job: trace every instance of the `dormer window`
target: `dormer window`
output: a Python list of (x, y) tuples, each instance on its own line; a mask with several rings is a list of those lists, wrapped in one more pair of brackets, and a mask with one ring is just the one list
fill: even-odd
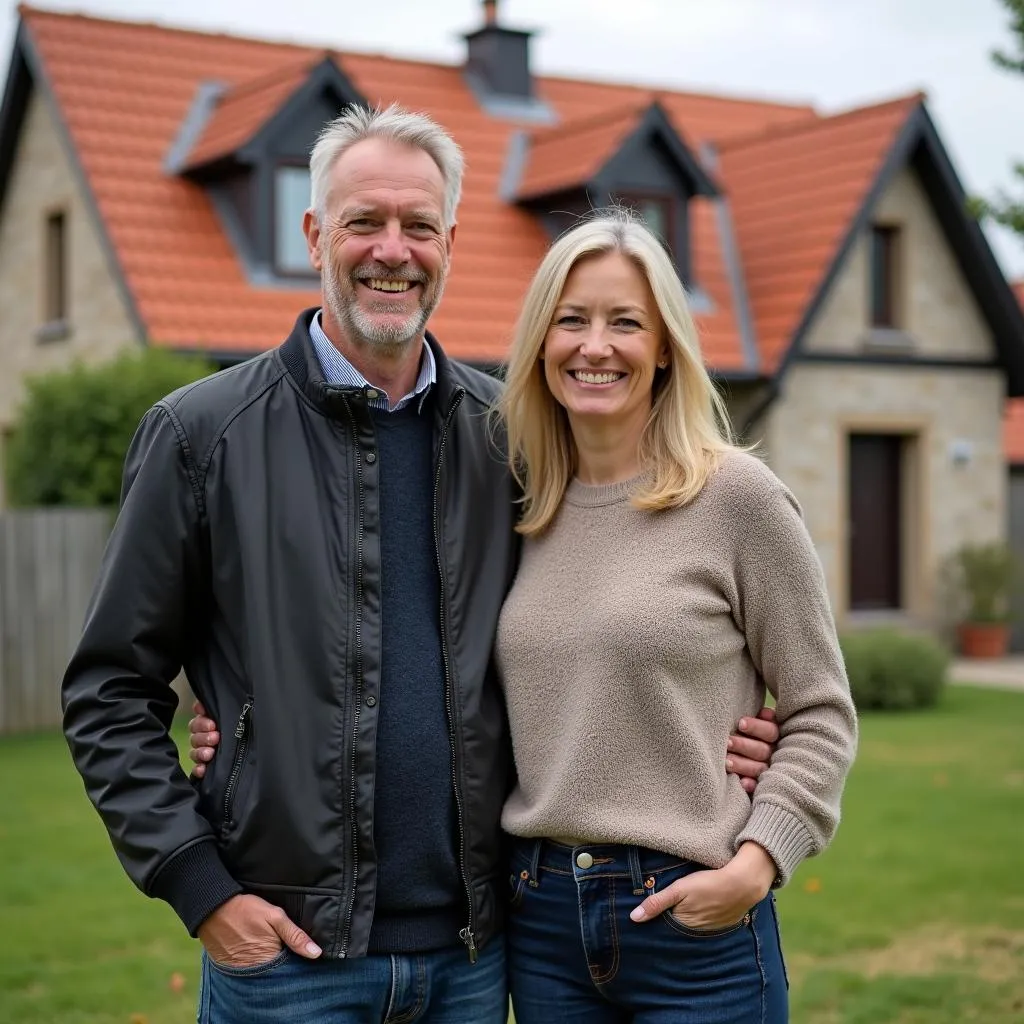
[(324, 124), (352, 105), (367, 105), (329, 52), (318, 55), (304, 54), (294, 61), (273, 67), (255, 78), (229, 86), (215, 82), (201, 82), (163, 165), (168, 173), (182, 175), (204, 189), (251, 283), (264, 287), (313, 289), (316, 279), (302, 227), (304, 214), (310, 205), (309, 155)]
[(671, 195), (655, 193), (641, 193), (631, 192), (622, 194), (617, 197), (621, 205), (630, 208), (643, 219), (645, 223), (666, 245), (671, 253), (676, 252), (674, 200)]
[(277, 273), (284, 275), (306, 275), (314, 273), (309, 258), (306, 239), (302, 227), (304, 214), (310, 204), (310, 173), (308, 167), (283, 165), (275, 168), (274, 193), (274, 262)]

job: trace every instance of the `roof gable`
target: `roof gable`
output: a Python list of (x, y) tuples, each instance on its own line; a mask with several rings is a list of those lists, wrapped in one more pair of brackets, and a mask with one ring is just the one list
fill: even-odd
[(619, 166), (634, 159), (639, 148), (654, 146), (660, 147), (691, 195), (716, 196), (720, 190), (686, 145), (660, 103), (654, 101), (641, 106), (631, 106), (529, 134), (522, 177), (515, 190), (516, 200), (523, 202), (574, 189), (586, 189), (602, 179), (606, 187), (612, 186)]
[(339, 110), (350, 104), (364, 104), (364, 100), (328, 52), (314, 61), (305, 55), (292, 65), (284, 65), (254, 79), (232, 87), (206, 82), (199, 84), (192, 110), (183, 123), (183, 130), (192, 140), (184, 145), (180, 135), (173, 148), (180, 150), (176, 160), (169, 162), (181, 171), (194, 173), (228, 158), (250, 163), (287, 126), (295, 122), (319, 98), (329, 99), (330, 105)]
[(911, 111), (921, 102), (917, 96), (824, 119), (793, 123), (722, 144), (718, 150), (721, 175), (729, 194), (764, 367), (770, 374), (781, 366), (794, 341), (807, 326), (820, 304), (830, 271), (840, 264), (852, 240), (851, 228)]
[(1024, 316), (1004, 277), (977, 221), (969, 213), (966, 195), (923, 102), (923, 95), (890, 104), (896, 133), (875, 172), (868, 177), (868, 185), (851, 215), (846, 217), (838, 243), (808, 300), (802, 303), (802, 312), (785, 350), (776, 347), (780, 376), (801, 353), (803, 342), (828, 293), (830, 287), (862, 233), (867, 227), (879, 199), (903, 167), (913, 168), (933, 208), (962, 273), (972, 291), (995, 340), (1000, 363), (1008, 374), (1009, 394), (1024, 394)]

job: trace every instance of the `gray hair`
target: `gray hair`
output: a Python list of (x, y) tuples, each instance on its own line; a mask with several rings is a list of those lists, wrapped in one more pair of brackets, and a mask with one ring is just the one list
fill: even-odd
[(445, 185), (443, 216), (446, 228), (452, 228), (461, 194), (464, 160), (460, 147), (442, 127), (426, 115), (410, 112), (394, 103), (385, 109), (351, 106), (338, 117), (326, 124), (319, 135), (310, 157), (311, 205), (321, 221), (325, 213), (332, 169), (342, 154), (357, 143), (372, 138), (380, 138), (417, 148), (427, 153), (440, 169)]

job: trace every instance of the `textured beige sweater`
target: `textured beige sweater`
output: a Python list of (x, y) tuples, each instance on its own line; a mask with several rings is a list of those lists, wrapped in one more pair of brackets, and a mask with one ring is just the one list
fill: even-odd
[[(638, 511), (628, 503), (635, 481), (603, 487), (571, 482), (554, 524), (538, 539), (526, 541), (518, 575), (500, 616), (496, 651), (507, 699), (519, 783), (503, 808), (503, 826), (513, 835), (641, 845), (720, 868), (743, 841), (754, 840), (771, 854), (785, 883), (801, 860), (824, 849), (838, 825), (841, 791), (855, 752), (857, 725), (820, 564), (793, 496), (762, 462), (747, 454), (729, 454), (697, 499), (687, 507), (656, 513)], [(776, 698), (782, 736), (770, 768), (762, 775), (752, 802), (725, 764), (727, 739), (741, 716), (756, 714), (763, 702), (766, 684)]]

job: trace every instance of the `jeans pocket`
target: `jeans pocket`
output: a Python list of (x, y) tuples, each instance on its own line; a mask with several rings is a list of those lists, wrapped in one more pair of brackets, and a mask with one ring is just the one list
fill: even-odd
[(222, 974), (232, 977), (255, 977), (264, 975), (283, 965), (288, 959), (290, 951), (287, 947), (283, 947), (271, 960), (243, 967), (221, 964), (207, 953), (206, 958), (212, 969)]
[(776, 901), (774, 893), (769, 893), (769, 904), (773, 926), (775, 931), (775, 935), (779, 948), (779, 957), (782, 965), (783, 977), (787, 992), (790, 987), (784, 952), (782, 945), (781, 934), (778, 916)]
[(509, 898), (508, 905), (510, 909), (515, 910), (521, 906), (525, 890), (529, 877), (529, 873), (525, 870), (511, 872), (509, 876)]
[(754, 911), (747, 912), (738, 922), (720, 928), (706, 929), (698, 929), (687, 925), (678, 918), (671, 908), (663, 912), (662, 917), (667, 924), (674, 930), (688, 937), (706, 939), (713, 939), (728, 936), (752, 924)]

